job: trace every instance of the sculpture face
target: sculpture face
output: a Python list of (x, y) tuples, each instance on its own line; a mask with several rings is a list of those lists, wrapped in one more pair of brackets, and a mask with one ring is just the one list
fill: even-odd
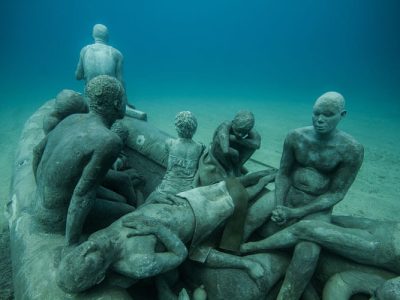
[(316, 132), (322, 134), (328, 134), (335, 130), (337, 126), (345, 112), (340, 110), (339, 106), (334, 101), (326, 100), (317, 101), (313, 109), (313, 113), (312, 120), (313, 126)]
[(234, 134), (238, 139), (242, 139), (246, 138), (250, 130), (248, 127), (240, 127), (233, 124), (232, 126), (232, 130)]
[(239, 111), (236, 115), (232, 122), (232, 128), (231, 126), (234, 135), (239, 139), (243, 139), (247, 137), (247, 136), (254, 126), (254, 115), (249, 111)]
[[(98, 248), (96, 244), (92, 242), (88, 242), (80, 245), (67, 255), (65, 259), (62, 260), (57, 275), (57, 284), (65, 291), (74, 293), (83, 291), (99, 283), (104, 279), (107, 266), (106, 260), (102, 252)], [(79, 273), (75, 271), (79, 269)]]

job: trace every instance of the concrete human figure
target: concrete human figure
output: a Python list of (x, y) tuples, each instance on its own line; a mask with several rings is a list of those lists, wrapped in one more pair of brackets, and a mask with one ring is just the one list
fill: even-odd
[[(65, 232), (67, 245), (73, 245), (79, 242), (83, 224), (89, 212), (94, 207), (96, 200), (96, 193), (101, 182), (121, 151), (122, 143), (118, 135), (112, 132), (110, 128), (114, 121), (124, 116), (125, 106), (123, 99), (124, 90), (121, 83), (115, 78), (106, 75), (102, 75), (92, 79), (87, 86), (87, 93), (89, 100), (89, 113), (81, 114), (72, 114), (61, 121), (35, 148), (33, 170), (36, 178), (37, 188), (32, 210), (35, 220), (41, 225), (44, 230), (51, 232)], [(125, 213), (131, 210), (124, 210)]]
[(242, 245), (241, 249), (243, 253), (247, 253), (255, 251), (276, 249), (292, 247), (302, 241), (311, 242), (329, 250), (332, 252), (359, 263), (383, 268), (400, 275), (400, 249), (399, 245), (400, 237), (400, 226), (399, 222), (380, 221), (364, 218), (360, 218), (348, 216), (332, 216), (332, 223), (326, 222), (322, 220), (302, 220), (262, 240), (248, 243)]
[(244, 164), (256, 150), (260, 148), (261, 138), (257, 131), (253, 128), (255, 123), (254, 115), (249, 111), (242, 110), (237, 113), (232, 121), (228, 121), (224, 122), (218, 126), (214, 133), (211, 145), (206, 153), (202, 157), (200, 161), (199, 172), (199, 185), (208, 185), (219, 181), (230, 176), (241, 176)]
[[(319, 97), (314, 104), (312, 120), (313, 126), (299, 128), (289, 133), (285, 139), (281, 161), (275, 184), (275, 198), (277, 205), (276, 209), (272, 212), (272, 222), (267, 225), (275, 231), (301, 219), (330, 221), (333, 206), (343, 199), (354, 180), (363, 161), (363, 147), (351, 136), (337, 129), (337, 125), (346, 114), (345, 101), (342, 95), (336, 92), (327, 92)], [(313, 274), (319, 256), (320, 246), (314, 243), (300, 240), (295, 246), (292, 262), (289, 267), (281, 290), (278, 299), (299, 299), (306, 285)]]
[[(238, 179), (231, 179), (211, 186), (201, 187), (180, 193), (176, 196), (169, 195), (170, 202), (168, 204), (163, 198), (159, 203), (153, 201), (122, 217), (110, 226), (91, 235), (88, 240), (74, 249), (62, 259), (57, 276), (60, 287), (69, 292), (80, 292), (93, 286), (101, 280), (107, 270), (111, 269), (115, 272), (135, 280), (157, 275), (161, 273), (175, 268), (185, 260), (187, 252), (185, 246), (178, 241), (181, 240), (184, 244), (196, 245), (200, 243), (219, 227), (223, 226), (224, 222), (233, 212), (235, 204), (235, 196), (238, 190), (244, 190), (249, 193), (249, 197), (255, 197), (259, 192), (271, 179), (267, 176), (259, 179), (258, 183), (245, 189)], [(244, 177), (241, 182), (246, 185), (249, 177)], [(160, 243), (164, 245), (166, 251), (160, 250)], [(149, 221), (152, 226), (145, 226)], [(165, 234), (161, 233), (162, 229)]]
[[(378, 275), (365, 272), (357, 271), (351, 270), (353, 271), (346, 271), (337, 273), (331, 277), (328, 281), (324, 286), (322, 299), (327, 300), (338, 300), (336, 299), (350, 300), (354, 296), (358, 294), (373, 296), (377, 291), (386, 281), (383, 277)], [(388, 299), (396, 299), (392, 297)]]
[(396, 277), (385, 282), (375, 291), (373, 296), (370, 300), (400, 300), (400, 277)]
[(60, 122), (65, 118), (70, 115), (76, 113), (88, 113), (88, 106), (86, 102), (81, 94), (71, 90), (64, 89), (59, 93), (57, 95), (54, 104), (54, 108), (52, 112), (44, 118), (43, 125), (43, 129), (45, 134), (47, 134)]
[(199, 160), (204, 148), (203, 145), (193, 140), (192, 138), (197, 128), (197, 121), (194, 115), (188, 111), (182, 111), (175, 116), (175, 127), (179, 137), (175, 139), (168, 139), (166, 142), (166, 150), (168, 154), (167, 170), (160, 184), (153, 193), (150, 194), (145, 203), (151, 202), (154, 199), (160, 200), (160, 197), (166, 197), (167, 194), (177, 194), (195, 187), (195, 176), (197, 172)]
[(126, 92), (125, 83), (123, 79), (123, 56), (120, 51), (109, 45), (108, 44), (109, 35), (108, 28), (102, 24), (94, 24), (92, 35), (95, 42), (82, 48), (75, 74), (76, 80), (84, 80), (86, 85), (93, 78), (99, 75), (108, 75), (117, 79), (121, 82), (124, 88), (124, 100), (127, 106), (126, 111), (126, 115), (143, 120), (147, 120), (147, 115), (143, 112), (135, 109), (134, 105), (128, 102)]
[(123, 56), (120, 51), (109, 45), (108, 46), (109, 34), (108, 29), (105, 25), (99, 24), (94, 25), (92, 35), (94, 40), (94, 44), (88, 45), (81, 49), (78, 65), (75, 74), (77, 80), (84, 80), (86, 84), (95, 77), (99, 75), (108, 75), (117, 79), (123, 84)]
[(191, 289), (197, 289), (192, 293), (195, 300), (196, 290), (206, 295), (201, 299), (228, 299), (237, 300), (266, 299), (266, 297), (275, 285), (284, 275), (290, 260), (288, 254), (268, 253), (253, 254), (241, 257), (221, 252), (213, 249), (210, 253), (209, 257), (205, 263), (201, 264), (187, 259), (179, 269), (180, 276), (172, 276), (168, 273), (156, 277), (156, 282), (159, 293), (159, 299), (169, 299), (174, 300), (178, 298), (173, 291), (178, 291), (182, 286)]

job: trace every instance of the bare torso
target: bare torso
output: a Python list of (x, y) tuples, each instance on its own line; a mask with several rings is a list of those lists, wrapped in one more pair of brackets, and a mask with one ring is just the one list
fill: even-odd
[[(95, 157), (102, 156), (106, 158), (103, 162), (112, 164), (116, 157), (113, 157), (121, 147), (121, 142), (117, 135), (109, 130), (89, 114), (75, 114), (65, 119), (57, 125), (57, 127), (49, 133), (46, 145), (37, 170), (37, 185), (36, 198), (34, 202), (34, 210), (36, 215), (43, 223), (47, 224), (51, 227), (58, 226), (64, 227), (69, 203), (80, 178), (89, 162)], [(103, 165), (103, 169), (109, 169), (109, 166)]]
[(330, 139), (324, 141), (316, 138), (312, 126), (298, 129), (292, 133), (292, 145), (295, 163), (291, 175), (291, 186), (288, 194), (286, 198), (286, 205), (292, 207), (301, 207), (313, 201), (319, 196), (324, 194), (329, 191), (332, 182), (335, 178), (337, 170), (341, 164), (346, 163), (346, 154), (353, 152), (352, 148), (355, 141), (348, 135), (339, 131)]

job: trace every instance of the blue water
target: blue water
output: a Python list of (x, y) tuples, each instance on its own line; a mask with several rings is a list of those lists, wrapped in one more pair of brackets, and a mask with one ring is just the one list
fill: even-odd
[[(192, 110), (198, 117), (200, 126), (198, 135), (205, 143), (212, 134), (212, 129), (225, 119), (232, 117), (239, 108), (249, 108), (255, 112), (256, 126), (262, 134), (263, 144), (257, 158), (278, 165), (284, 133), (293, 128), (309, 124), (313, 101), (323, 92), (334, 90), (341, 92), (347, 100), (349, 115), (342, 128), (351, 133), (366, 146), (365, 162), (355, 186), (356, 191), (365, 190), (367, 197), (373, 194), (376, 198), (364, 199), (367, 204), (378, 199), (379, 192), (384, 192), (391, 203), (398, 199), (400, 174), (397, 169), (390, 177), (384, 169), (371, 173), (375, 166), (399, 166), (400, 136), (400, 17), (400, 1), (396, 0), (245, 0), (170, 0), (92, 1), (16, 0), (1, 2), (0, 35), (0, 141), (7, 141), (8, 150), (0, 156), (0, 168), (6, 173), (0, 181), (0, 199), (7, 196), (3, 186), (8, 186), (12, 165), (12, 153), (15, 148), (23, 121), (47, 100), (54, 97), (63, 87), (83, 91), (83, 83), (75, 80), (74, 73), (80, 50), (83, 46), (92, 43), (91, 32), (94, 24), (102, 23), (108, 26), (110, 33), (110, 44), (119, 49), (125, 57), (124, 72), (129, 100), (148, 113), (150, 121), (173, 133), (172, 118), (179, 109)], [(366, 190), (366, 186), (375, 186), (378, 190)], [(394, 211), (389, 205), (387, 211)]]
[(362, 95), (394, 102), (399, 95), (398, 88), (400, 81), (400, 21), (398, 17), (400, 2), (395, 0), (327, 0), (315, 1), (311, 0), (255, 1), (219, 0), (185, 1), (181, 0), (113, 1), (89, 1), (19, 0), (1, 2), (1, 89), (13, 92), (17, 89), (46, 90), (53, 95), (60, 89), (66, 87), (82, 89), (82, 84), (75, 81), (74, 71), (81, 47), (92, 42), (91, 30), (94, 23), (105, 23), (110, 29), (110, 43), (125, 55), (125, 79), (133, 102), (143, 98), (163, 95), (182, 96), (262, 97), (272, 94), (282, 98), (289, 98), (293, 95), (306, 94), (314, 98), (326, 90), (338, 90), (348, 98), (358, 98)]

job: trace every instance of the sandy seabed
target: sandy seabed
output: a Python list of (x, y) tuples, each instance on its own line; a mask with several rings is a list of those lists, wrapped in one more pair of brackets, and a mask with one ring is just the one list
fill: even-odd
[[(335, 207), (335, 213), (390, 220), (398, 220), (398, 215), (400, 208), (398, 197), (400, 190), (400, 133), (400, 110), (398, 104), (386, 104), (381, 101), (380, 106), (376, 103), (363, 101), (357, 102), (348, 99), (348, 115), (342, 122), (339, 127), (355, 137), (365, 148), (364, 162), (356, 179), (345, 199)], [(183, 110), (190, 110), (197, 116), (199, 127), (195, 139), (207, 145), (211, 140), (213, 131), (222, 121), (231, 119), (239, 109), (248, 109), (254, 112), (256, 119), (256, 128), (262, 136), (262, 148), (255, 153), (254, 158), (270, 165), (278, 167), (284, 138), (287, 132), (295, 128), (310, 125), (312, 106), (315, 99), (291, 99), (284, 101), (273, 97), (265, 99), (241, 99), (203, 98), (144, 97), (135, 103), (137, 107), (147, 113), (149, 122), (170, 134), (175, 135), (173, 121), (176, 113)], [(23, 126), (28, 117), (43, 103), (54, 95), (48, 95), (44, 93), (42, 97), (37, 95), (33, 101), (22, 105), (24, 99), (14, 102), (9, 99), (2, 99), (0, 114), (0, 148), (2, 152), (0, 159), (0, 230), (0, 261), (4, 262), (1, 267), (3, 276), (0, 285), (1, 291), (9, 287), (9, 275), (10, 270), (7, 266), (8, 246), (6, 242), (7, 238), (4, 234), (6, 225), (4, 210), (9, 197), (9, 190), (16, 146)], [(8, 295), (0, 295), (1, 300)]]
[[(396, 219), (400, 206), (398, 201), (400, 176), (400, 110), (398, 104), (378, 105), (372, 102), (364, 102), (360, 103), (348, 101), (348, 115), (338, 127), (354, 136), (365, 148), (364, 162), (354, 183), (346, 197), (336, 208), (337, 213), (350, 214), (382, 219)], [(135, 104), (148, 114), (148, 121), (168, 133), (175, 135), (173, 123), (175, 114), (182, 110), (191, 110), (197, 117), (199, 126), (195, 139), (207, 145), (211, 140), (213, 131), (222, 121), (231, 119), (236, 112), (241, 109), (248, 109), (254, 112), (256, 119), (256, 127), (262, 137), (262, 148), (255, 153), (254, 158), (265, 163), (278, 167), (285, 134), (292, 129), (310, 124), (313, 99), (291, 99), (284, 101), (277, 99), (252, 99), (190, 98), (159, 97), (155, 99), (143, 98)], [(0, 205), (4, 210), (9, 194), (9, 189), (15, 151), (23, 125), (29, 116), (47, 100), (51, 98), (51, 95), (39, 102), (38, 97), (28, 105), (17, 105), (23, 102), (3, 102), (0, 112), (0, 148), (2, 152), (0, 159)], [(0, 222), (5, 222), (4, 213), (0, 213)]]

